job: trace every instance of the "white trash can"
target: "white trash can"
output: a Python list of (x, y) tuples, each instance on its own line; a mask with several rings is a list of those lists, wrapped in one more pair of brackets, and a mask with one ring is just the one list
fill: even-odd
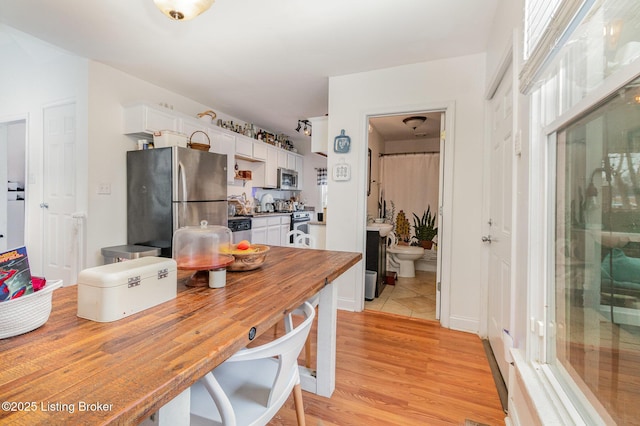
[(368, 270), (366, 270), (365, 275), (365, 300), (370, 301), (374, 300), (375, 296), (376, 285), (377, 279), (377, 272)]

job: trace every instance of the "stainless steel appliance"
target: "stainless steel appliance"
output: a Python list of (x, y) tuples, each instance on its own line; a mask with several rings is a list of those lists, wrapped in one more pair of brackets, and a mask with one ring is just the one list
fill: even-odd
[(277, 187), (283, 190), (298, 190), (298, 173), (294, 170), (287, 169), (283, 168), (278, 168), (278, 172)]
[(291, 221), (290, 230), (299, 230), (307, 235), (309, 232), (309, 223), (311, 219), (311, 211), (297, 211), (292, 213)]
[(180, 227), (199, 225), (202, 220), (206, 220), (209, 225), (227, 226), (227, 200), (226, 155), (218, 154), (181, 147), (162, 148), (127, 152), (127, 234), (128, 244), (135, 244), (160, 248), (162, 257), (172, 257), (172, 240), (174, 232)]
[(236, 244), (243, 240), (251, 240), (251, 217), (233, 217), (228, 219), (228, 226), (232, 233), (232, 242)]

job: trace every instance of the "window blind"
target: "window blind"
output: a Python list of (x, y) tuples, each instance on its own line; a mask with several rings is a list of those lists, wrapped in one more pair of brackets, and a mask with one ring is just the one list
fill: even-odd
[(528, 59), (539, 41), (544, 31), (549, 24), (554, 13), (560, 4), (562, 0), (527, 0), (525, 7), (525, 33), (524, 60)]
[(525, 62), (520, 73), (520, 91), (524, 94), (528, 94), (534, 85), (540, 74), (553, 59), (557, 53), (594, 3), (596, 0), (527, 0), (525, 7)]

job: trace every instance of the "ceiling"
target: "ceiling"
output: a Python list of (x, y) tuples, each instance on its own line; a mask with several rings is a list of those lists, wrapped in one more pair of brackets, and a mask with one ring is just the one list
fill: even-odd
[[(79, 1), (75, 0), (0, 0), (0, 22), (76, 54), (103, 63), (180, 94), (236, 118), (273, 132), (287, 134), (296, 142), (308, 138), (294, 131), (298, 119), (325, 115), (328, 111), (328, 77), (483, 52), (498, 0), (407, 0), (385, 1), (355, 0), (217, 0), (209, 10), (191, 21), (171, 21), (156, 8), (152, 0)], [(6, 36), (0, 39), (0, 49), (8, 41)]]
[[(369, 121), (371, 125), (381, 136), (384, 141), (397, 141), (417, 139), (429, 139), (440, 138), (441, 112), (416, 113), (373, 117)], [(414, 129), (406, 125), (403, 121), (406, 118), (414, 116), (425, 117), (426, 119), (423, 123)]]

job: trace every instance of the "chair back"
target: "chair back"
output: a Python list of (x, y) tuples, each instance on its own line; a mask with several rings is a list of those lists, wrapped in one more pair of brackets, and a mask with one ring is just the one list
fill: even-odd
[(285, 393), (291, 392), (286, 386), (292, 374), (297, 374), (298, 368), (297, 359), (304, 345), (311, 328), (313, 320), (315, 316), (315, 309), (310, 303), (306, 302), (294, 311), (295, 314), (304, 316), (304, 320), (293, 329), (292, 324), (291, 313), (286, 318), (288, 332), (282, 336), (270, 342), (260, 346), (239, 351), (227, 360), (226, 362), (246, 361), (271, 357), (277, 357), (279, 362), (279, 368), (268, 401), (267, 406), (271, 406), (272, 401), (276, 401)]
[[(304, 316), (304, 320), (294, 328), (291, 313), (286, 316), (285, 320), (287, 333), (272, 341), (260, 346), (242, 349), (226, 360), (218, 369), (229, 363), (249, 361), (241, 367), (246, 371), (250, 371), (252, 375), (260, 375), (264, 373), (262, 360), (269, 359), (270, 363), (277, 362), (277, 372), (270, 390), (266, 405), (267, 410), (259, 414), (259, 418), (255, 419), (251, 424), (266, 424), (286, 401), (295, 383), (299, 383), (299, 375), (297, 359), (309, 334), (315, 314), (315, 308), (306, 301), (301, 307), (295, 309), (292, 313)], [(215, 404), (223, 425), (235, 426), (237, 415), (229, 398), (215, 376), (216, 369), (202, 377), (201, 382)], [(239, 405), (247, 403), (245, 393), (236, 401)], [(192, 390), (192, 420), (194, 413), (194, 394)]]
[(316, 241), (314, 236), (305, 233), (299, 230), (292, 230), (287, 233), (286, 238), (286, 242), (287, 246), (293, 247), (304, 248), (316, 248)]

